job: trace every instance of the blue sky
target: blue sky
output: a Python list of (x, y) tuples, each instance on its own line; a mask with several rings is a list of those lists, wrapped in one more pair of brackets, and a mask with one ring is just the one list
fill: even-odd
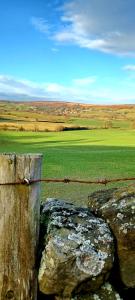
[(106, 104), (110, 104), (135, 103), (135, 0), (39, 0), (5, 0), (0, 2), (0, 99), (31, 100), (43, 100), (47, 99), (72, 101), (85, 103)]

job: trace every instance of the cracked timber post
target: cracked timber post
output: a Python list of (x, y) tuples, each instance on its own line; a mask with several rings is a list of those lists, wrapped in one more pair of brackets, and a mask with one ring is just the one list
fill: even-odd
[[(40, 187), (40, 183), (34, 183), (31, 185), (22, 184), (16, 185), (0, 185), (0, 300), (37, 300), (37, 279), (36, 260), (39, 230), (40, 204), (39, 197)], [(25, 178), (30, 179), (36, 179), (41, 177), (41, 165), (42, 155), (38, 154), (26, 154), (22, 155), (10, 154), (0, 154), (0, 183), (16, 182)]]

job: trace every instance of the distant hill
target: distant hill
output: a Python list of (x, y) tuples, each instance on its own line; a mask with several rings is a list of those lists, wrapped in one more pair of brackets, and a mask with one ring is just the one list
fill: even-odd
[(21, 128), (25, 130), (35, 130), (39, 131), (50, 130), (62, 130), (62, 128), (72, 127), (79, 126), (91, 128), (118, 128), (116, 127), (125, 128), (135, 128), (135, 105), (132, 104), (128, 105), (101, 105), (85, 104), (69, 102), (55, 101), (22, 101), (18, 101), (0, 100), (0, 128), (15, 129)]

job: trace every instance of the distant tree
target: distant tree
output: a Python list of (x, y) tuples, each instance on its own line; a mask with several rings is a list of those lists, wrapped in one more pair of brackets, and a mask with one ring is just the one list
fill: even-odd
[(19, 131), (25, 131), (25, 128), (22, 126), (20, 126), (19, 129)]

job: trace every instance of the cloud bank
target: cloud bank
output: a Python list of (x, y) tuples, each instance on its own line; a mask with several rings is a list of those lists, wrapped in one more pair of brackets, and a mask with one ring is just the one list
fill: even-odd
[[(14, 100), (18, 101), (37, 100), (46, 100), (67, 101), (85, 103), (103, 104), (134, 103), (135, 101), (135, 84), (133, 79), (133, 82), (126, 81), (122, 83), (120, 82), (117, 83), (119, 89), (114, 91), (114, 89), (109, 87), (105, 88), (104, 86), (100, 87), (98, 80), (98, 78), (91, 76), (83, 78), (72, 79), (69, 85), (65, 85), (52, 82), (39, 83), (22, 79), (17, 79), (11, 76), (0, 75), (0, 100)], [(130, 85), (130, 90), (128, 89)]]
[[(89, 77), (77, 79), (73, 79), (71, 82), (70, 86), (67, 86), (53, 82), (38, 83), (31, 81), (19, 79), (17, 79), (11, 76), (0, 75), (0, 98), (7, 99), (13, 99), (15, 96), (15, 99), (23, 100), (38, 99), (44, 100), (48, 99), (57, 100), (78, 101), (84, 100), (88, 101), (88, 98), (91, 98), (91, 92), (88, 86), (94, 83), (96, 79), (93, 77)], [(86, 88), (87, 85), (87, 90)]]

